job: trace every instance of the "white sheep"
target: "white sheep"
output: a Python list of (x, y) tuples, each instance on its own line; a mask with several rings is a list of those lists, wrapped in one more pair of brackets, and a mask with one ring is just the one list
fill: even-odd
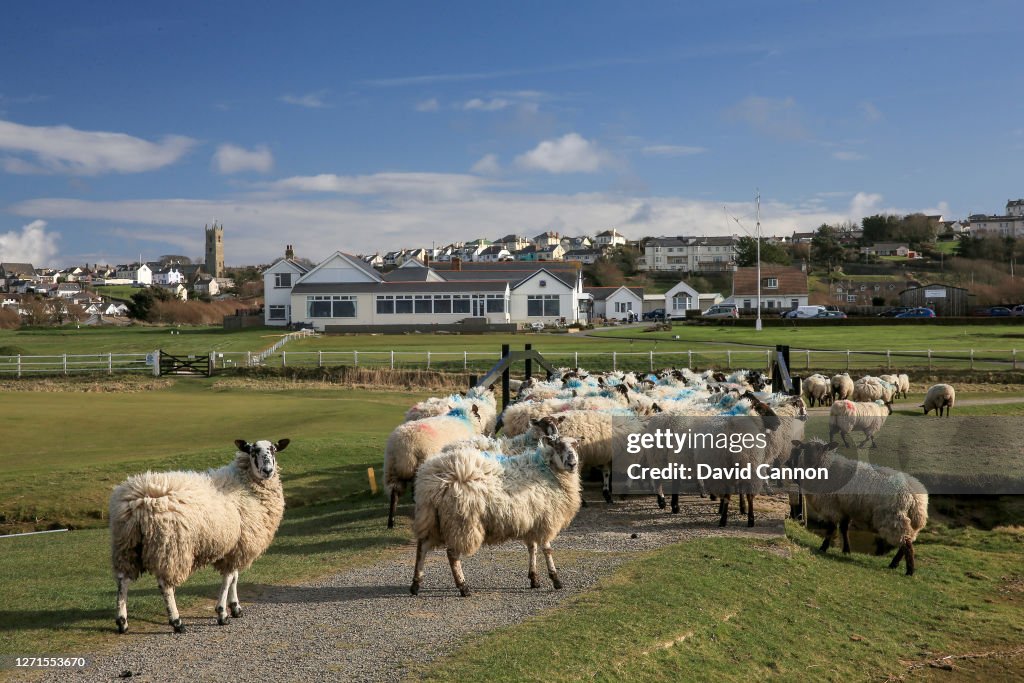
[(910, 380), (908, 374), (902, 373), (897, 375), (898, 381), (898, 390), (897, 395), (900, 393), (905, 400), (908, 396), (910, 385)]
[(854, 387), (854, 383), (847, 372), (843, 372), (832, 377), (831, 381), (833, 402), (837, 400), (846, 400), (852, 398)]
[(857, 380), (854, 384), (854, 388), (852, 396), (852, 400), (858, 402), (867, 402), (879, 400), (887, 404), (891, 404), (896, 388), (895, 386), (877, 377), (866, 376)]
[(802, 383), (802, 394), (810, 407), (814, 407), (816, 401), (821, 406), (831, 402), (831, 384), (828, 378), (819, 374), (814, 374), (804, 379)]
[(494, 403), (492, 395), (489, 400), (466, 400), (447, 414), (403, 423), (392, 432), (386, 444), (384, 458), (384, 483), (390, 497), (387, 527), (393, 528), (398, 499), (413, 480), (419, 466), (428, 458), (438, 453), (447, 444), (466, 439), (478, 434), (488, 433), (494, 422)]
[(542, 547), (553, 586), (558, 590), (562, 587), (552, 555), (551, 542), (572, 520), (580, 508), (580, 480), (575, 440), (564, 437), (544, 436), (535, 452), (512, 457), (491, 456), (471, 447), (455, 450), (425, 462), (416, 475), (414, 530), (417, 541), (416, 561), (410, 592), (417, 596), (421, 586), (426, 550), (445, 546), (455, 584), (463, 597), (470, 595), (461, 566), (461, 557), (474, 555), (481, 546), (517, 540), (526, 543), (529, 554), (529, 577), (531, 588), (539, 588), (536, 566), (538, 545)]
[(226, 466), (203, 473), (186, 471), (148, 472), (130, 477), (114, 489), (109, 504), (113, 572), (117, 583), (117, 626), (119, 634), (127, 631), (127, 593), (129, 583), (145, 572), (152, 573), (157, 579), (166, 604), (169, 622), (177, 633), (185, 631), (176, 606), (174, 591), (197, 570), (211, 564), (222, 574), (223, 581), (216, 609), (219, 624), (226, 624), (228, 606), (232, 617), (242, 616), (237, 594), (238, 573), (248, 568), (271, 544), (283, 516), (285, 500), (274, 455), (287, 447), (289, 440), (283, 439), (275, 444), (269, 441), (246, 442), (238, 439), (235, 459)]
[(793, 453), (790, 462), (794, 467), (813, 468), (824, 467), (828, 472), (827, 480), (809, 480), (804, 483), (808, 505), (813, 515), (829, 524), (819, 552), (826, 553), (837, 527), (841, 530), (844, 553), (850, 553), (849, 528), (851, 523), (862, 525), (899, 549), (888, 567), (897, 568), (902, 559), (906, 558), (906, 575), (913, 575), (915, 570), (914, 541), (927, 522), (928, 495), (922, 484), (910, 475), (889, 468), (848, 459), (835, 453), (836, 442), (827, 443), (816, 439), (806, 442), (793, 440)]
[(945, 384), (938, 384), (929, 388), (926, 394), (924, 401), (921, 405), (926, 416), (930, 410), (935, 410), (938, 416), (942, 415), (944, 410), (947, 417), (951, 414), (951, 409), (955, 403), (955, 390), (951, 385)]
[(845, 400), (835, 402), (830, 409), (829, 439), (832, 440), (837, 431), (842, 437), (844, 445), (848, 447), (847, 435), (854, 431), (861, 431), (865, 436), (865, 440), (857, 447), (862, 447), (870, 440), (873, 448), (877, 447), (874, 438), (892, 411), (891, 404), (886, 404), (881, 401), (859, 402)]

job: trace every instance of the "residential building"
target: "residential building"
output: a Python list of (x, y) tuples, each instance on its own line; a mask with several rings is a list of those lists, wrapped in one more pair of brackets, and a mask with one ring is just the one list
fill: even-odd
[[(807, 274), (801, 270), (787, 266), (767, 265), (761, 266), (761, 306), (763, 310), (779, 312), (808, 304), (808, 283)], [(735, 304), (741, 312), (756, 312), (758, 287), (757, 268), (753, 267), (737, 268), (733, 276), (732, 294), (723, 302)]]
[(651, 238), (645, 239), (643, 257), (638, 264), (639, 270), (694, 272), (721, 272), (735, 269), (735, 253), (738, 240), (735, 236), (691, 237), (685, 236)]
[(528, 247), (532, 242), (523, 236), (513, 234), (509, 234), (495, 241), (492, 245), (498, 245), (506, 249), (510, 252), (517, 252)]
[[(307, 273), (309, 269), (295, 260), (290, 245), (286, 250), (286, 257), (278, 260), (263, 272), (264, 286), (264, 316), (266, 325), (289, 325), (291, 321), (291, 290), (301, 276)], [(365, 269), (373, 270), (372, 266), (363, 261)]]
[(571, 237), (563, 236), (560, 241), (560, 242), (567, 252), (575, 250), (589, 250), (594, 246), (594, 242), (590, 237), (586, 236)]
[(1004, 215), (988, 215), (978, 214), (969, 216), (970, 230), (973, 235), (994, 234), (1005, 237), (1019, 237), (1024, 235), (1024, 199), (1007, 200)]
[(152, 284), (152, 271), (146, 263), (140, 264), (123, 264), (116, 267), (113, 278), (106, 278), (106, 284), (110, 285), (119, 284), (136, 284), (147, 285)]
[(587, 265), (591, 265), (601, 258), (601, 252), (593, 249), (574, 249), (565, 253), (563, 258), (567, 261), (575, 261)]
[(192, 281), (192, 288), (198, 295), (215, 296), (219, 294), (221, 290), (218, 280), (209, 274), (201, 273)]
[(184, 274), (177, 265), (170, 265), (154, 271), (152, 275), (152, 283), (158, 285), (173, 285), (183, 283), (187, 280)]
[(17, 281), (31, 281), (35, 279), (36, 271), (32, 264), (28, 263), (6, 262), (0, 262), (0, 274), (8, 287)]
[(829, 303), (841, 306), (872, 306), (875, 299), (883, 299), (886, 305), (894, 303), (900, 290), (905, 288), (904, 284), (886, 280), (872, 281), (836, 280), (829, 284)]
[(553, 246), (561, 243), (561, 237), (559, 233), (550, 231), (548, 231), (538, 235), (533, 238), (533, 244), (539, 247), (544, 247)]
[(664, 293), (662, 303), (668, 317), (685, 317), (691, 312), (701, 311), (699, 292), (685, 281), (681, 281)]
[(593, 307), (593, 318), (600, 319), (627, 320), (632, 313), (638, 317), (642, 315), (643, 311), (644, 291), (642, 287), (608, 286), (604, 287), (584, 287), (584, 293), (591, 295)]
[(547, 261), (558, 261), (563, 259), (565, 251), (560, 242), (539, 247), (537, 251), (538, 260)]
[(614, 229), (610, 229), (599, 233), (595, 236), (594, 243), (597, 248), (604, 250), (611, 249), (617, 246), (624, 246), (627, 242), (626, 238)]
[(867, 247), (868, 253), (880, 256), (890, 256), (907, 257), (912, 253), (909, 247), (906, 243), (898, 243), (880, 242)]
[(488, 262), (492, 263), (502, 261), (509, 260), (513, 258), (509, 250), (499, 245), (492, 245), (485, 248), (476, 256), (475, 260), (481, 262)]

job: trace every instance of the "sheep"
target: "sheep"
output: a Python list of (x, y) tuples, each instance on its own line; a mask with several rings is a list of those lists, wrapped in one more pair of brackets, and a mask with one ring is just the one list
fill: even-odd
[(851, 397), (852, 401), (863, 402), (880, 400), (886, 404), (891, 404), (896, 388), (895, 386), (877, 377), (866, 376), (857, 380), (854, 384), (854, 389)]
[(552, 555), (551, 541), (572, 521), (580, 507), (580, 480), (575, 440), (567, 437), (545, 435), (536, 451), (513, 457), (493, 457), (470, 447), (450, 452), (425, 462), (416, 475), (414, 530), (417, 541), (416, 559), (410, 593), (417, 596), (421, 587), (426, 550), (445, 546), (456, 587), (463, 597), (471, 595), (461, 567), (461, 557), (474, 555), (483, 544), (495, 544), (518, 539), (526, 544), (529, 555), (529, 579), (531, 588), (539, 588), (536, 566), (538, 544), (543, 549), (550, 578), (555, 589), (563, 588)]
[(935, 410), (938, 416), (942, 416), (944, 408), (947, 417), (948, 417), (955, 402), (955, 390), (951, 385), (945, 384), (938, 384), (929, 388), (926, 394), (924, 401), (921, 405), (926, 416), (930, 410)]
[(901, 393), (903, 398), (907, 399), (910, 387), (910, 380), (907, 374), (902, 373), (897, 375), (898, 381), (898, 390), (897, 395)]
[(169, 623), (177, 634), (185, 631), (177, 609), (174, 592), (197, 570), (211, 564), (221, 573), (223, 580), (216, 610), (219, 625), (227, 624), (227, 607), (232, 617), (242, 617), (237, 594), (238, 573), (248, 568), (271, 544), (282, 518), (285, 504), (275, 454), (285, 450), (290, 441), (284, 438), (276, 443), (264, 440), (249, 443), (243, 440), (235, 441), (237, 451), (233, 461), (223, 467), (203, 473), (186, 471), (150, 472), (131, 476), (113, 490), (109, 505), (113, 573), (117, 583), (117, 631), (123, 634), (128, 630), (127, 597), (129, 583), (145, 572), (155, 574), (165, 601)]
[(819, 374), (815, 374), (810, 376), (803, 380), (802, 394), (807, 400), (809, 406), (813, 408), (816, 400), (819, 406), (825, 405), (826, 401), (831, 404), (831, 387), (830, 380), (824, 376)]
[(830, 410), (829, 438), (831, 441), (837, 432), (842, 436), (844, 445), (848, 447), (847, 435), (854, 431), (861, 431), (865, 436), (865, 440), (857, 447), (863, 447), (870, 439), (873, 449), (877, 447), (874, 437), (882, 427), (887, 417), (892, 411), (891, 404), (884, 403), (880, 400), (872, 402), (856, 402), (845, 400), (835, 402)]
[[(907, 577), (915, 573), (915, 560), (913, 543), (927, 522), (928, 495), (922, 484), (914, 477), (892, 469), (848, 459), (835, 453), (836, 442), (825, 443), (817, 438), (807, 442), (793, 439), (792, 465), (799, 467), (825, 467), (828, 472), (828, 480), (806, 482), (808, 504), (814, 515), (829, 524), (819, 552), (827, 552), (838, 524), (842, 537), (844, 553), (850, 553), (849, 528), (851, 522), (864, 526), (898, 549), (888, 568), (895, 569), (905, 557)], [(841, 483), (837, 491), (836, 482)]]
[(851, 399), (854, 389), (854, 383), (848, 373), (844, 372), (831, 377), (832, 395), (833, 401)]
[(398, 499), (413, 480), (419, 466), (429, 457), (436, 454), (447, 444), (481, 434), (487, 433), (494, 420), (494, 407), (493, 396), (488, 400), (469, 400), (453, 409), (447, 414), (403, 423), (392, 432), (386, 444), (384, 458), (384, 481), (390, 497), (387, 528), (393, 528)]

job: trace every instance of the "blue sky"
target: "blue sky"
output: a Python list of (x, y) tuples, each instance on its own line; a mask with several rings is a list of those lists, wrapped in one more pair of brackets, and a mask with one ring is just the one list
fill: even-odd
[(289, 244), (315, 261), (336, 249), (363, 252), (554, 229), (572, 235), (615, 227), (628, 235), (721, 234), (752, 228), (754, 190), (760, 188), (764, 231), (781, 234), (880, 212), (999, 213), (1008, 199), (1024, 195), (1019, 160), (1024, 150), (1024, 76), (1019, 45), (1024, 6), (1014, 2), (723, 2), (707, 3), (632, 2), (402, 3), (23, 3), (7, 8), (0, 29), (0, 259), (55, 264), (114, 262), (169, 253), (202, 254), (202, 226), (216, 219), (224, 224), (227, 264), (270, 263)]

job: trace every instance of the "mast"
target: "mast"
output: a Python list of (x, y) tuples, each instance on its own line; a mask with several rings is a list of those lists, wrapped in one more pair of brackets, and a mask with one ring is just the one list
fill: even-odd
[(756, 331), (762, 330), (761, 307), (762, 309), (761, 292), (761, 259), (760, 255), (761, 237), (760, 210), (760, 198), (759, 191), (757, 191), (756, 198), (756, 227), (755, 231), (756, 247), (757, 273), (757, 316), (755, 326)]

